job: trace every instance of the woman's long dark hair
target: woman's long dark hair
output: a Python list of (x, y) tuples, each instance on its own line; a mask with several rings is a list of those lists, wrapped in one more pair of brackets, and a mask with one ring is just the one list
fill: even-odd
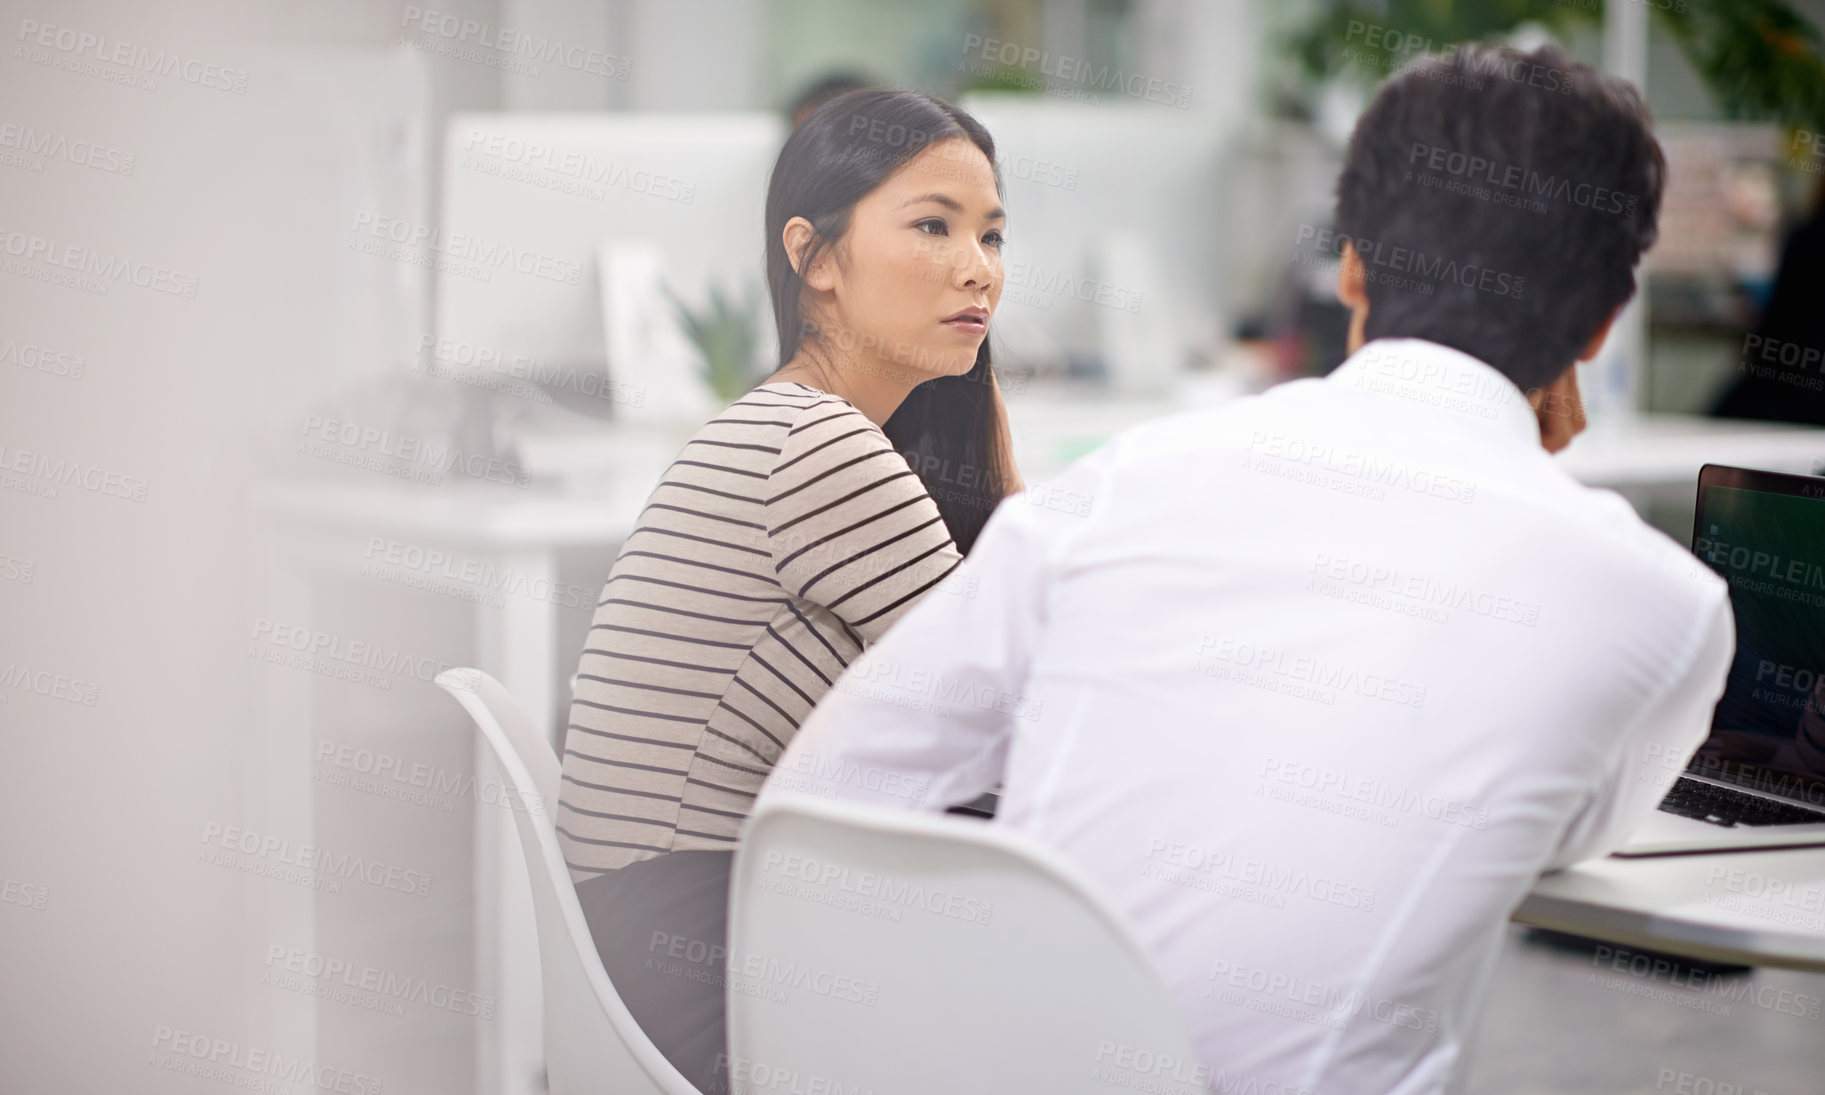
[[(808, 339), (815, 344), (821, 336), (800, 312), (803, 281), (786, 252), (782, 230), (793, 217), (803, 217), (812, 224), (815, 236), (799, 262), (807, 270), (818, 253), (836, 244), (847, 231), (855, 204), (935, 141), (961, 137), (970, 141), (995, 165), (993, 139), (975, 118), (953, 105), (919, 93), (872, 89), (847, 93), (820, 107), (795, 130), (780, 153), (769, 184), (765, 217), (768, 283), (778, 330), (781, 366), (794, 358)], [(930, 492), (958, 551), (967, 554), (1004, 492), (1009, 470), (1003, 466), (988, 339), (983, 340), (972, 368), (965, 374), (935, 378), (916, 385), (882, 429)]]

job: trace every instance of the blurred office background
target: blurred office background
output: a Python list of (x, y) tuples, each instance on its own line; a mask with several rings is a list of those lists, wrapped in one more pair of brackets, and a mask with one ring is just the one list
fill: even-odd
[[(1329, 371), (1344, 355), (1333, 268), (1301, 244), (1328, 225), (1342, 141), (1379, 80), (1415, 54), (1479, 37), (1547, 41), (1644, 85), (1673, 173), (1641, 300), (1587, 380), (1595, 426), (1564, 458), (1587, 481), (1621, 490), (1674, 538), (1688, 537), (1692, 478), (1706, 459), (1812, 472), (1825, 460), (1825, 434), (1712, 413), (1761, 358), (1757, 333), (1795, 230), (1818, 216), (1825, 173), (1820, 0), (1426, 3), (1233, 0), (332, 0), (306, 4), (5, 0), (10, 46), (0, 68), (0, 577), (0, 1089), (202, 1092), (259, 1078), (233, 1065), (202, 1075), (184, 1065), (193, 1040), (300, 1059), (370, 1091), (518, 1095), (538, 1089), (536, 965), (500, 788), (460, 711), (428, 682), (443, 667), (479, 664), (502, 678), (557, 736), (598, 586), (641, 499), (691, 428), (776, 365), (761, 272), (761, 196), (793, 102), (818, 81), (841, 75), (960, 99), (997, 137), (1010, 218), (1007, 291), (991, 332), (1027, 483), (1044, 479), (1127, 423)], [(1817, 1016), (1633, 995), (1587, 982), (1591, 956), (1513, 931), (1476, 1050), (1470, 1091), (1506, 1093), (1722, 1090), (1813, 1092), (1825, 1067)], [(1804, 419), (1821, 341), (1784, 336), (1813, 366), (1786, 371), (1752, 413)], [(1758, 984), (1825, 997), (1825, 977), (1754, 970)], [(355, 870), (309, 877), (324, 855)]]

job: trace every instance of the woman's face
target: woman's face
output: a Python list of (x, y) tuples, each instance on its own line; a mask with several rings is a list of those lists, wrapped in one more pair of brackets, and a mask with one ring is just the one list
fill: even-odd
[(965, 373), (972, 367), (1003, 288), (1002, 244), (1005, 220), (989, 159), (969, 140), (959, 137), (931, 144), (856, 204), (847, 233), (816, 264), (824, 268), (806, 279), (814, 315), (827, 347), (854, 368), (877, 367), (893, 375), (914, 374), (918, 379)]

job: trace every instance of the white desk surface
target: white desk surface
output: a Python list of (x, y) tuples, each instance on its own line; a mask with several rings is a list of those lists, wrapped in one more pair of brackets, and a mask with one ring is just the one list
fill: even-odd
[[(1636, 858), (1603, 858), (1542, 876), (1511, 918), (1519, 923), (1595, 938), (1622, 947), (1663, 951), (1694, 958), (1825, 973), (1825, 848)], [(1774, 896), (1768, 892), (1777, 881), (1781, 886)]]
[(372, 532), (407, 533), (426, 540), (479, 544), (503, 548), (542, 548), (616, 543), (630, 533), (652, 484), (645, 484), (638, 490), (579, 497), (531, 487), (522, 489), (482, 482), (423, 487), (367, 475), (366, 480), (317, 478), (273, 481), (262, 485), (252, 495), (255, 507), (282, 519), (326, 528)]
[[(451, 541), (517, 547), (609, 544), (626, 537), (652, 485), (652, 477), (676, 451), (641, 453), (642, 474), (581, 497), (537, 484), (521, 489), (480, 482), (427, 487), (375, 476), (286, 480), (269, 483), (255, 494), (255, 506), (286, 518), (349, 528), (402, 531)], [(1576, 478), (1593, 486), (1681, 491), (1694, 488), (1700, 466), (1716, 463), (1808, 474), (1825, 462), (1825, 429), (1657, 414), (1592, 427), (1557, 458)], [(1149, 399), (1055, 389), (1037, 389), (1007, 398), (1017, 461), (1029, 485), (1043, 482), (1123, 428), (1155, 417), (1220, 401), (1213, 393)], [(547, 444), (547, 449), (573, 452), (588, 444), (586, 433)], [(614, 426), (591, 423), (586, 429), (602, 436)], [(606, 447), (627, 455), (626, 441), (605, 443)]]
[(1706, 462), (1806, 474), (1825, 463), (1825, 429), (1784, 424), (1673, 415), (1644, 415), (1629, 420), (1594, 425), (1578, 437), (1557, 458), (1575, 477), (1586, 484), (1617, 487), (1663, 485), (1695, 489), (1699, 470)]
[[(1588, 485), (1618, 488), (1695, 488), (1699, 469), (1707, 462), (1807, 474), (1825, 463), (1825, 429), (1786, 424), (1658, 414), (1594, 423), (1557, 457), (1572, 475)], [(1222, 402), (1226, 396), (1213, 386), (1191, 387), (1174, 397), (1142, 398), (1097, 392), (1038, 388), (1006, 398), (1017, 462), (1030, 484), (1043, 481), (1121, 429), (1155, 417)]]

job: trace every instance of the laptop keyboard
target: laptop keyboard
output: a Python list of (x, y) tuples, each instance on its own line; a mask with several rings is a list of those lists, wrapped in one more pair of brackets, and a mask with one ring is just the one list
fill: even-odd
[(1659, 806), (1661, 810), (1725, 827), (1825, 823), (1825, 813), (1779, 802), (1740, 791), (1681, 776)]

